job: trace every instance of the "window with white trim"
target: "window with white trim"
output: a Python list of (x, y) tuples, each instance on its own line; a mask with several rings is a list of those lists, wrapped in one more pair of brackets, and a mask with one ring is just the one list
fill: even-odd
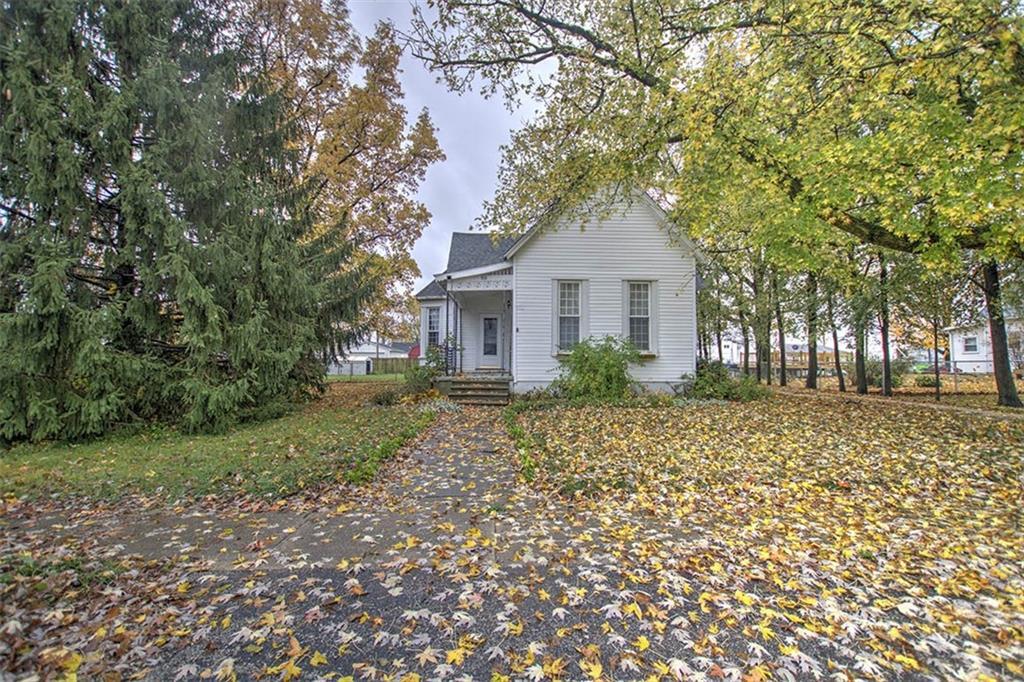
[(627, 333), (629, 339), (639, 351), (651, 351), (651, 282), (628, 282), (627, 301)]
[(427, 315), (427, 347), (431, 348), (439, 345), (440, 323), (440, 307), (429, 307), (426, 309)]
[(581, 283), (577, 281), (559, 281), (557, 289), (557, 313), (558, 317), (557, 330), (557, 347), (560, 352), (570, 350), (580, 341), (581, 319)]
[(975, 336), (969, 336), (963, 338), (963, 351), (969, 353), (973, 353), (978, 352), (978, 338)]

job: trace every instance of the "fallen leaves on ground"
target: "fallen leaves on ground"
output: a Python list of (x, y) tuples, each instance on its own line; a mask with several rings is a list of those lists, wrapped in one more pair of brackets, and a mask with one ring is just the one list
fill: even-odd
[[(684, 604), (691, 606), (677, 617), (688, 628), (683, 643), (695, 653), (755, 665), (796, 677), (828, 671), (841, 653), (861, 675), (891, 675), (927, 671), (951, 678), (977, 671), (1020, 676), (1024, 637), (1024, 540), (1021, 503), (1023, 431), (1017, 424), (889, 406), (790, 397), (743, 404), (692, 404), (673, 409), (584, 409), (526, 412), (521, 421), (535, 444), (536, 485), (599, 514), (605, 535), (622, 548), (624, 570), (671, 602), (661, 626), (671, 628), (671, 615)], [(666, 556), (655, 528), (693, 538), (691, 550)]]
[[(230, 514), (218, 519), (182, 507), (182, 531), (158, 537), (176, 553), (165, 574), (116, 581), (114, 591), (68, 593), (45, 589), (18, 652), (47, 650), (49, 670), (87, 677), (147, 674), (180, 679), (595, 679), (748, 680), (940, 678), (981, 680), (1020, 677), (1024, 634), (1020, 494), (1022, 433), (1011, 424), (868, 404), (851, 404), (786, 396), (747, 405), (692, 404), (677, 408), (561, 408), (525, 413), (518, 418), (533, 446), (537, 476), (531, 485), (515, 479), (517, 454), (497, 410), (473, 409), (445, 415), (366, 491), (322, 490), (319, 504), (264, 515)], [(99, 553), (129, 571), (134, 561), (110, 547)], [(127, 646), (110, 636), (137, 625)], [(56, 602), (72, 627), (50, 617)]]

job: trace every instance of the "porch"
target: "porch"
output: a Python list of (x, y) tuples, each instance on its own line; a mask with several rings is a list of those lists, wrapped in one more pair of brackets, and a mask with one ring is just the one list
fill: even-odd
[(443, 283), (446, 291), (444, 318), (448, 325), (445, 336), (449, 341), (446, 356), (446, 374), (450, 376), (486, 373), (492, 377), (503, 376), (506, 380), (511, 379), (513, 331), (513, 293), (511, 289), (511, 268), (509, 271), (448, 280)]

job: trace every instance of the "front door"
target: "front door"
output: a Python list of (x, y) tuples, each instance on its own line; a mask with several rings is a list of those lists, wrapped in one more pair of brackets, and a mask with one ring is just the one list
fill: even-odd
[(482, 323), (482, 332), (481, 336), (482, 344), (480, 365), (483, 367), (501, 367), (499, 355), (500, 341), (500, 333), (499, 316), (485, 316), (481, 317)]

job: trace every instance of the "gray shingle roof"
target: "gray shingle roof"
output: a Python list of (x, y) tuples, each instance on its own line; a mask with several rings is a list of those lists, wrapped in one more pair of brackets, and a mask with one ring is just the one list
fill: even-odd
[[(504, 238), (495, 243), (489, 233), (473, 233), (457, 232), (452, 234), (447, 267), (443, 274), (450, 273), (502, 263), (505, 254), (517, 238), (513, 237)], [(414, 296), (418, 299), (441, 298), (446, 297), (446, 292), (435, 280), (426, 286)]]
[(491, 265), (502, 262), (505, 253), (517, 238), (512, 237), (499, 240), (495, 245), (489, 233), (465, 233), (455, 232), (452, 236), (446, 273), (454, 272)]
[(443, 298), (447, 295), (445, 291), (436, 281), (432, 281), (415, 295), (415, 299)]

